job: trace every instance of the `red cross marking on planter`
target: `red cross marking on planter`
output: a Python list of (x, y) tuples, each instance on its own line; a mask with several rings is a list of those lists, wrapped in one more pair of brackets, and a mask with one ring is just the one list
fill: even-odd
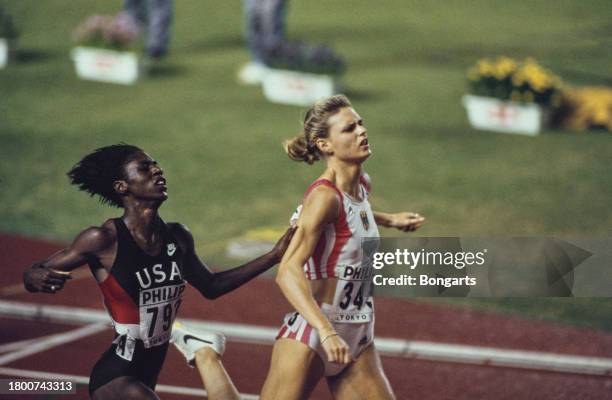
[(518, 114), (517, 110), (512, 106), (504, 104), (500, 104), (496, 109), (489, 112), (490, 116), (497, 120), (501, 125), (507, 125), (510, 119), (516, 120)]
[(95, 63), (98, 68), (105, 69), (112, 67), (115, 62), (112, 58), (103, 56), (99, 56), (95, 58)]
[(295, 78), (288, 81), (288, 87), (293, 90), (302, 91), (306, 88), (305, 87), (303, 80), (299, 78)]

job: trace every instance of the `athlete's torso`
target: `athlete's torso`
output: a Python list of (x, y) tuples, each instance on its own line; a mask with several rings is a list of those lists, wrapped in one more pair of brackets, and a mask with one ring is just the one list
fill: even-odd
[[(322, 185), (332, 188), (342, 200), (337, 221), (326, 225), (311, 257), (304, 266), (304, 272), (307, 278), (311, 280), (319, 293), (318, 300), (331, 305), (334, 312), (330, 319), (336, 322), (369, 322), (373, 320), (374, 304), (373, 306), (371, 279), (373, 271), (371, 263), (364, 263), (364, 248), (378, 248), (379, 232), (368, 199), (368, 191), (364, 182), (360, 183), (361, 202), (340, 191), (330, 181), (321, 179), (314, 182), (309, 188), (306, 195), (315, 187)], [(301, 205), (293, 216), (291, 221), (296, 221), (301, 211)]]
[(183, 253), (178, 243), (164, 223), (162, 231), (162, 251), (154, 257), (144, 252), (136, 243), (122, 219), (114, 219), (117, 235), (117, 251), (115, 260), (107, 278), (100, 285), (105, 306), (112, 320), (117, 336), (114, 342), (118, 344), (117, 355), (130, 360), (136, 340), (142, 341), (145, 349), (166, 344), (170, 336), (172, 324), (176, 316), (185, 287), (183, 268)]

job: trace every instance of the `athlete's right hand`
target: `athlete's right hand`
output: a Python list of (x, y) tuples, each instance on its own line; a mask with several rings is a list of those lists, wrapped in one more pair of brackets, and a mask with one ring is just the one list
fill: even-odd
[(23, 272), (24, 287), (30, 292), (40, 292), (51, 293), (53, 294), (62, 289), (67, 279), (72, 279), (69, 272), (55, 271), (49, 268), (44, 267), (39, 264), (35, 264)]
[(329, 362), (332, 362), (342, 364), (347, 364), (354, 361), (351, 353), (350, 348), (346, 342), (336, 333), (330, 335), (325, 335), (321, 337), (322, 341), (322, 346), (327, 356)]
[(272, 256), (273, 254), (275, 264), (280, 262), (290, 243), (293, 236), (297, 229), (297, 226), (290, 226), (286, 231), (282, 237), (280, 238), (271, 251)]

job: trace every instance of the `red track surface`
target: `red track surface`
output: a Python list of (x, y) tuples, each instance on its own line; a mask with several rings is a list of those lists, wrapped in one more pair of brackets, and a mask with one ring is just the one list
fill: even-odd
[[(430, 341), (602, 357), (612, 357), (612, 334), (461, 308), (380, 297), (376, 301), (377, 320), (376, 335), (382, 337)], [(383, 366), (399, 399), (599, 399), (612, 398), (612, 379), (609, 378), (427, 361), (394, 357), (383, 357)], [(213, 302), (203, 299), (195, 290), (188, 290), (179, 317), (278, 327), (283, 315), (291, 309), (272, 282), (266, 279), (258, 279), (235, 292)], [(112, 331), (104, 332), (12, 362), (4, 367), (88, 376), (93, 364), (110, 343)], [(259, 393), (267, 371), (271, 347), (230, 342), (223, 361), (240, 391), (246, 393)], [(0, 277), (0, 288), (19, 288), (23, 268), (58, 249), (60, 245), (0, 234), (0, 257), (3, 273)], [(68, 284), (62, 292), (55, 295), (23, 293), (5, 294), (1, 299), (38, 303), (103, 309), (94, 279), (81, 279)], [(0, 344), (69, 330), (75, 327), (36, 321), (1, 319)], [(159, 383), (197, 388), (202, 387), (196, 372), (188, 368), (178, 352), (170, 350)], [(316, 388), (313, 399), (329, 399), (324, 383)], [(185, 399), (189, 397), (161, 394), (164, 399)], [(87, 398), (86, 390), (80, 390), (78, 395), (65, 398)]]

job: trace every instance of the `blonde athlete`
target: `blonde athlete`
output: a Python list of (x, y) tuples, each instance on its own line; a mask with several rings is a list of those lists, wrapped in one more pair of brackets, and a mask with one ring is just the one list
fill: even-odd
[(293, 216), (298, 228), (281, 262), (276, 281), (296, 312), (287, 315), (274, 346), (270, 370), (262, 391), (261, 400), (281, 399), (286, 400), (307, 398), (320, 378), (325, 376), (332, 395), (337, 399), (395, 399), (394, 394), (383, 371), (380, 359), (373, 343), (374, 331), (374, 306), (371, 294), (371, 268), (363, 263), (362, 238), (379, 238), (377, 224), (410, 232), (419, 229), (425, 218), (410, 212), (394, 213), (372, 212), (368, 200), (371, 182), (361, 167), (371, 153), (367, 132), (362, 119), (345, 96), (338, 95), (317, 102), (306, 115), (303, 134), (287, 142), (285, 148), (291, 159), (311, 164), (322, 158), (326, 163), (326, 171), (307, 189), (303, 203)]

